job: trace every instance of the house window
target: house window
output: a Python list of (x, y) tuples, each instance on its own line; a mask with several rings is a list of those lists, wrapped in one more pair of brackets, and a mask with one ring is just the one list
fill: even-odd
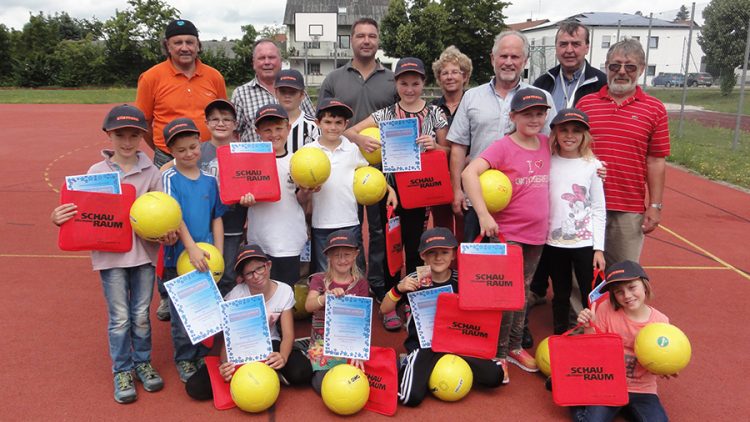
[(311, 42), (303, 42), (305, 50), (306, 49), (319, 49), (320, 47), (320, 42), (318, 41), (315, 41)]
[(656, 73), (656, 65), (648, 65), (646, 71), (646, 76), (654, 76)]
[(307, 74), (312, 75), (319, 75), (321, 74), (320, 67), (320, 63), (308, 63)]
[(657, 36), (653, 36), (649, 38), (649, 48), (654, 49), (658, 48), (659, 42), (659, 37)]
[(607, 50), (610, 46), (611, 40), (611, 36), (609, 35), (605, 35), (603, 36), (602, 37), (602, 42), (601, 47), (603, 48), (607, 48)]
[(640, 36), (631, 36), (633, 37), (629, 37), (635, 40), (640, 41)]
[(340, 35), (338, 36), (339, 40), (339, 43), (338, 48), (343, 49), (349, 49), (350, 47), (350, 36), (348, 35)]

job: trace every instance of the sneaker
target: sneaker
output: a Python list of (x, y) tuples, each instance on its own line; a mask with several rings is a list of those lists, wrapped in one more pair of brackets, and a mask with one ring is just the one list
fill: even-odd
[(404, 319), (406, 322), (410, 321), (412, 313), (411, 314), (411, 309), (410, 305), (406, 304), (403, 308), (404, 314)]
[(523, 349), (509, 351), (508, 355), (507, 360), (512, 363), (519, 367), (525, 371), (530, 372), (538, 372), (539, 370), (534, 358), (528, 352)]
[(170, 318), (169, 299), (167, 298), (161, 298), (159, 305), (156, 312), (157, 319), (161, 321), (169, 321), (171, 317)]
[(136, 365), (135, 370), (137, 378), (143, 385), (144, 389), (148, 392), (153, 392), (161, 390), (164, 385), (163, 380), (157, 371), (152, 366), (150, 362), (143, 362)]
[(528, 302), (528, 307), (530, 308), (541, 305), (546, 304), (547, 301), (545, 296), (541, 296), (532, 291), (529, 293)]
[(504, 385), (509, 384), (509, 377), (508, 364), (506, 359), (494, 358), (493, 361), (495, 361), (497, 365), (501, 367), (503, 373), (503, 377), (502, 384)]
[(189, 378), (197, 372), (197, 368), (194, 362), (187, 360), (177, 361), (176, 366), (179, 374), (180, 380), (185, 384)]
[(390, 312), (383, 315), (383, 324), (386, 330), (391, 331), (396, 331), (400, 329), (403, 324), (401, 320), (395, 310)]
[(310, 344), (310, 337), (305, 337), (301, 338), (298, 338), (294, 340), (293, 345), (293, 349), (303, 351), (305, 354), (309, 348)]
[(137, 395), (133, 380), (132, 373), (129, 371), (122, 371), (114, 374), (114, 400), (120, 404), (124, 404), (133, 402), (137, 399)]
[(290, 386), (291, 384), (285, 377), (282, 373), (277, 371), (277, 373), (279, 380), (281, 384), (286, 386)]

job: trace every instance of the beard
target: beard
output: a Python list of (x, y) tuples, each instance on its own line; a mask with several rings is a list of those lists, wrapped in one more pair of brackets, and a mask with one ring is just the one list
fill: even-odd
[(632, 79), (627, 83), (614, 83), (613, 78), (608, 78), (608, 88), (610, 92), (620, 95), (629, 93), (635, 91), (637, 84), (636, 79)]

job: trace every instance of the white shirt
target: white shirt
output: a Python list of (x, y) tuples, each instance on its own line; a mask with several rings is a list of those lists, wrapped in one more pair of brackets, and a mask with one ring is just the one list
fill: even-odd
[[(295, 302), (294, 293), (290, 285), (273, 280), (269, 281), (276, 284), (277, 288), (273, 295), (269, 298), (264, 298), (268, 320), (270, 335), (272, 340), (281, 340), (281, 336), (278, 330), (277, 323), (283, 311), (294, 308)], [(225, 297), (225, 301), (228, 301), (247, 297), (252, 295), (247, 284), (242, 283), (235, 286)], [(289, 335), (294, 335), (294, 333), (286, 333)]]

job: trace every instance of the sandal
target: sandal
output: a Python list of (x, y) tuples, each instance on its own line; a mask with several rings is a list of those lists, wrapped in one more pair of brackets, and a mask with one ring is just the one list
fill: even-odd
[(400, 329), (403, 324), (401, 320), (395, 310), (390, 312), (383, 315), (383, 324), (386, 330), (391, 331), (395, 331)]

